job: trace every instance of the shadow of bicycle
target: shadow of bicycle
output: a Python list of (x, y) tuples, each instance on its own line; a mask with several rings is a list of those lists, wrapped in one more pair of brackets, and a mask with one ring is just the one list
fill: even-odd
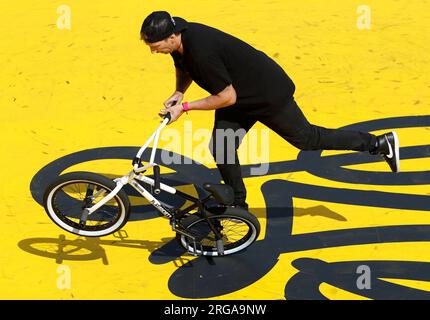
[[(55, 260), (59, 264), (66, 260), (77, 261), (85, 261), (101, 259), (104, 265), (108, 265), (108, 257), (105, 248), (107, 246), (111, 246), (140, 249), (146, 249), (151, 253), (150, 258), (150, 262), (156, 264), (161, 264), (167, 262), (172, 262), (178, 267), (182, 267), (195, 257), (182, 257), (187, 252), (175, 241), (174, 236), (169, 238), (163, 238), (159, 241), (139, 240), (130, 240), (125, 229), (121, 229), (112, 235), (119, 240), (103, 240), (98, 237), (78, 237), (75, 239), (67, 239), (65, 235), (61, 234), (56, 238), (46, 238), (42, 237), (38, 238), (23, 239), (18, 243), (18, 247), (28, 253)], [(295, 208), (299, 216), (308, 215), (316, 216), (317, 215), (341, 221), (347, 221), (344, 217), (330, 210), (324, 206), (318, 206), (309, 208)], [(265, 218), (266, 214), (266, 209), (259, 208), (250, 210), (257, 218)]]
[(105, 248), (107, 246), (112, 246), (138, 249), (152, 252), (161, 247), (172, 239), (170, 238), (164, 238), (159, 241), (137, 240), (129, 240), (125, 230), (121, 230), (113, 235), (119, 240), (101, 240), (100, 238), (86, 237), (79, 237), (75, 239), (67, 239), (65, 235), (61, 234), (56, 238), (31, 238), (22, 240), (18, 243), (18, 247), (24, 251), (42, 257), (53, 259), (60, 265), (65, 261), (85, 261), (102, 259), (101, 260), (104, 265), (109, 265), (108, 257)]

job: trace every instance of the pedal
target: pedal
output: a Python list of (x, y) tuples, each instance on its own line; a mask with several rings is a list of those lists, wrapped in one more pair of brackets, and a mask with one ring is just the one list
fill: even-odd
[(177, 228), (175, 224), (173, 222), (172, 224), (172, 230), (175, 232), (185, 236), (186, 238), (190, 238), (193, 241), (195, 241), (195, 237), (189, 233), (180, 228)]
[[(202, 256), (203, 254), (203, 248), (200, 242), (196, 242), (195, 240), (192, 241), (193, 245), (193, 250), (195, 251), (187, 250), (187, 251), (189, 254), (197, 257), (198, 256)], [(186, 237), (186, 245), (188, 249), (190, 242), (188, 237)], [(198, 253), (197, 248), (198, 250), (198, 245), (199, 247), (200, 253)]]
[[(201, 243), (197, 241), (195, 237), (181, 228), (177, 228), (176, 224), (174, 220), (173, 219), (171, 225), (173, 231), (184, 236), (185, 238), (186, 243), (186, 247), (189, 249), (191, 241), (194, 251), (194, 252), (190, 250), (187, 250), (188, 253), (194, 256), (199, 256), (203, 254), (203, 249)], [(198, 245), (200, 248), (200, 254), (197, 253)]]
[(222, 239), (218, 239), (220, 240), (216, 240), (216, 245), (218, 253), (220, 256), (224, 255), (224, 245)]

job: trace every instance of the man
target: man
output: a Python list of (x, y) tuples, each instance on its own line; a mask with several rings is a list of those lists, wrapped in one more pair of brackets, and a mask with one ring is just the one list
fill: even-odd
[[(215, 110), (215, 122), (210, 147), (224, 182), (233, 187), (235, 194), (235, 205), (247, 208), (245, 188), (237, 155), (237, 149), (243, 137), (236, 138), (232, 149), (223, 141), (217, 141), (216, 131), (229, 129), (247, 131), (258, 121), (269, 127), (290, 143), (301, 150), (344, 150), (367, 151), (375, 155), (382, 155), (388, 163), (393, 172), (399, 172), (399, 142), (395, 131), (378, 136), (363, 132), (323, 128), (309, 123), (298, 106), (294, 98), (295, 85), (281, 67), (264, 53), (236, 38), (221, 31), (202, 24), (188, 22), (178, 17), (172, 17), (165, 11), (152, 12), (144, 21), (141, 30), (141, 38), (149, 47), (152, 53), (172, 54), (176, 71), (176, 91), (164, 104), (165, 108), (161, 110), (160, 117), (170, 111), (172, 122), (176, 120), (185, 112), (192, 110)], [(184, 94), (193, 81), (212, 95), (205, 98), (190, 102), (183, 102)], [(234, 153), (234, 161), (228, 161), (228, 150)]]

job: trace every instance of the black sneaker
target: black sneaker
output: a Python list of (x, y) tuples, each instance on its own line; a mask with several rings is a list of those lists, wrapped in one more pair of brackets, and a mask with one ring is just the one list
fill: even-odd
[(399, 145), (399, 140), (397, 135), (395, 131), (382, 135), (376, 137), (377, 141), (376, 148), (369, 153), (374, 154), (378, 154), (382, 155), (390, 167), (393, 172), (400, 172), (400, 168)]

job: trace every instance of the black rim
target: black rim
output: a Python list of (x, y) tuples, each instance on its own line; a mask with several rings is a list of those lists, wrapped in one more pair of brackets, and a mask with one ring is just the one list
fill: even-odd
[[(80, 224), (80, 219), (84, 208), (93, 205), (102, 199), (103, 196), (112, 191), (104, 186), (92, 181), (80, 180), (63, 184), (60, 188), (56, 189), (52, 197), (52, 206), (57, 217), (66, 224), (76, 229), (88, 231), (98, 231), (106, 229), (112, 226), (119, 220), (121, 213), (122, 203), (120, 199), (117, 195), (96, 211), (91, 214), (85, 224)], [(88, 199), (88, 195), (94, 195), (102, 189), (105, 193), (92, 201)]]

